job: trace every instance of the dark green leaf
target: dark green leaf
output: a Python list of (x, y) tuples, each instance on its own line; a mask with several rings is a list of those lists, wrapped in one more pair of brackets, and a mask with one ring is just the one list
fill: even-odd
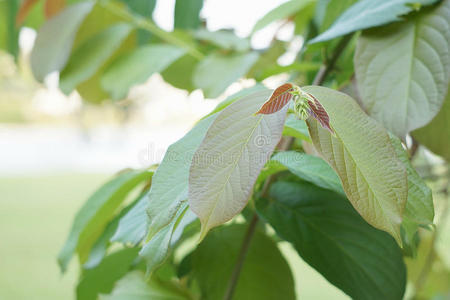
[(75, 251), (79, 253), (80, 262), (83, 263), (87, 260), (91, 247), (104, 230), (109, 221), (112, 219), (116, 210), (125, 199), (129, 192), (142, 182), (149, 179), (153, 173), (146, 170), (133, 170), (124, 172), (105, 184), (90, 197), (76, 215), (73, 225), (67, 240), (59, 255), (58, 260), (62, 270), (65, 270), (71, 258)]
[(354, 299), (401, 299), (405, 290), (406, 278), (406, 271), (403, 262), (401, 252), (393, 238), (386, 233), (372, 227), (364, 221), (343, 196), (317, 187), (307, 183), (277, 182), (272, 187), (270, 191), (270, 199), (262, 199), (257, 202), (257, 209), (261, 216), (270, 223), (280, 237), (292, 243), (296, 250), (304, 260), (318, 271), (329, 281), (338, 287)]
[(99, 300), (178, 300), (186, 300), (191, 299), (187, 291), (172, 283), (161, 282), (153, 277), (149, 282), (141, 271), (134, 271), (129, 273), (119, 281), (118, 281), (111, 294), (101, 296)]
[(200, 16), (200, 11), (203, 6), (203, 0), (176, 0), (175, 6), (174, 19), (174, 27), (182, 29), (195, 29), (199, 27), (201, 23)]
[[(137, 14), (146, 18), (152, 18), (153, 12), (156, 5), (156, 0), (120, 0), (128, 5), (131, 11)], [(138, 29), (137, 34), (137, 41), (139, 45), (147, 43), (152, 37), (151, 33), (147, 31), (142, 29)]]
[[(256, 231), (251, 242), (238, 282), (233, 299), (238, 300), (256, 299), (261, 300), (284, 300), (295, 299), (295, 290), (291, 270), (274, 242), (261, 232)], [(193, 276), (198, 280), (202, 294), (202, 299), (223, 299), (227, 286), (239, 253), (246, 229), (246, 225), (231, 225), (218, 228), (212, 231), (197, 248), (192, 255)]]

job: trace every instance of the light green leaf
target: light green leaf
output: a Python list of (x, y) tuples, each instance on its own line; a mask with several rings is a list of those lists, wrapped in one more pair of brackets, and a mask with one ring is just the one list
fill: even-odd
[(341, 14), (351, 6), (359, 0), (326, 0), (322, 2), (326, 2), (323, 17), (323, 19), (319, 20), (319, 24), (320, 32), (322, 32), (329, 28), (336, 20)]
[[(120, 0), (125, 3), (132, 12), (137, 14), (146, 18), (151, 18), (156, 5), (156, 0)], [(138, 45), (142, 45), (149, 42), (152, 36), (151, 33), (143, 29), (138, 29), (137, 34), (137, 39)]]
[(93, 7), (93, 2), (89, 1), (85, 1), (80, 3), (69, 6), (60, 13), (45, 23), (38, 32), (34, 46), (30, 56), (31, 64), (31, 68), (34, 75), (37, 80), (42, 81), (46, 75), (54, 71), (60, 71), (65, 65), (69, 57), (78, 27)]
[(298, 119), (295, 115), (291, 114), (287, 118), (283, 132), (283, 135), (291, 136), (309, 142), (311, 142), (311, 138), (310, 138), (307, 126), (305, 121), (303, 120)]
[[(255, 299), (262, 300), (295, 300), (295, 289), (291, 271), (289, 266), (277, 247), (276, 243), (257, 229), (251, 241), (233, 298), (237, 300)], [(237, 260), (246, 229), (246, 225), (232, 225), (218, 228), (210, 233), (192, 254), (193, 277), (198, 280), (203, 299), (224, 299), (224, 295)]]
[(209, 129), (203, 141), (197, 150), (191, 166), (189, 178), (189, 201), (190, 207), (197, 215), (202, 223), (201, 238), (203, 238), (210, 229), (226, 222), (239, 213), (246, 205), (256, 180), (261, 170), (270, 157), (280, 139), (286, 116), (287, 106), (278, 112), (270, 115), (253, 115), (270, 96), (273, 91), (263, 91), (252, 94), (232, 103), (219, 113)]
[(76, 215), (73, 225), (67, 240), (58, 257), (59, 265), (64, 272), (70, 260), (75, 251), (78, 252), (81, 264), (86, 262), (91, 248), (97, 239), (102, 233), (108, 223), (113, 217), (116, 210), (125, 199), (129, 192), (139, 184), (146, 180), (150, 179), (153, 173), (146, 170), (130, 170), (122, 173), (105, 184), (90, 197)]
[(195, 29), (199, 27), (201, 23), (200, 16), (200, 12), (203, 6), (203, 0), (176, 0), (175, 6), (174, 17), (174, 27), (184, 29)]
[(287, 2), (282, 4), (276, 8), (270, 11), (264, 16), (259, 20), (257, 22), (254, 27), (252, 31), (253, 33), (257, 31), (278, 20), (284, 19), (294, 15), (300, 10), (311, 3), (316, 1), (314, 0), (291, 0)]
[(107, 295), (101, 295), (99, 300), (143, 300), (147, 299), (156, 300), (186, 300), (191, 298), (187, 292), (174, 285), (168, 284), (164, 284), (155, 279), (147, 281), (143, 273), (139, 271), (132, 271), (125, 276), (119, 281), (118, 281), (111, 294)]
[(116, 281), (123, 277), (129, 270), (132, 264), (136, 259), (138, 254), (138, 248), (126, 248), (113, 253), (106, 257), (99, 265), (92, 269), (84, 270), (83, 271), (76, 289), (76, 300), (97, 300), (100, 293), (110, 293), (111, 292)]
[(299, 255), (329, 281), (354, 299), (402, 299), (406, 283), (406, 272), (401, 252), (394, 239), (385, 232), (375, 229), (364, 221), (345, 198), (338, 194), (317, 187), (307, 183), (277, 182), (270, 189), (270, 199), (260, 199), (256, 204), (258, 213), (272, 226), (280, 237), (293, 244)]
[(330, 123), (336, 135), (332, 136), (329, 131), (322, 128), (315, 120), (310, 118), (307, 122), (312, 140), (316, 149), (322, 156), (336, 171), (342, 182), (345, 193), (354, 207), (367, 222), (376, 228), (389, 232), (400, 244), (400, 226), (407, 197), (407, 177), (405, 168), (400, 161), (396, 158), (396, 154), (386, 130), (378, 123), (366, 115), (354, 100), (345, 94), (324, 87), (311, 86), (302, 88), (316, 97), (326, 110), (330, 118)]
[(0, 49), (4, 49), (6, 50), (15, 57), (17, 57), (19, 50), (19, 45), (18, 41), (19, 35), (19, 29), (16, 25), (16, 16), (19, 10), (20, 2), (17, 0), (10, 0), (8, 1), (0, 1)]
[(145, 195), (140, 197), (140, 198), (132, 208), (122, 216), (119, 218), (118, 223), (113, 233), (110, 237), (111, 242), (120, 242), (128, 245), (130, 244), (134, 246), (144, 239), (148, 226), (148, 221), (146, 211), (148, 203), (148, 197), (149, 196)]
[(210, 31), (206, 29), (202, 28), (197, 30), (194, 34), (195, 38), (200, 40), (207, 41), (221, 48), (228, 50), (234, 50), (242, 52), (250, 50), (250, 43), (249, 39), (239, 38), (234, 32), (230, 30), (226, 30)]
[(168, 45), (149, 45), (147, 46), (143, 46), (126, 55), (121, 57), (110, 65), (102, 76), (101, 82), (104, 89), (109, 92), (112, 98), (117, 100), (126, 97), (129, 89), (134, 85), (145, 82), (153, 73), (160, 72), (164, 70), (168, 66), (183, 55), (185, 51), (183, 49)]
[(408, 181), (408, 198), (405, 209), (404, 217), (421, 225), (427, 225), (432, 224), (434, 216), (434, 209), (433, 205), (432, 192), (431, 190), (422, 179), (412, 165), (410, 161), (408, 153), (404, 149), (400, 140), (394, 136), (391, 136), (391, 140), (399, 160), (403, 163), (406, 168)]
[(272, 160), (278, 161), (289, 169), (294, 174), (300, 178), (315, 184), (320, 187), (334, 191), (339, 193), (345, 196), (341, 182), (335, 171), (321, 158), (304, 153), (292, 151), (287, 151), (283, 152), (280, 152), (273, 156)]
[(402, 139), (410, 131), (426, 125), (439, 112), (446, 95), (449, 81), (450, 59), (450, 1), (445, 0), (442, 4), (415, 17), (405, 23), (391, 25), (375, 31), (365, 32), (359, 39), (355, 56), (355, 70), (363, 104), (369, 114), (379, 121), (389, 130)]
[(60, 75), (60, 88), (64, 93), (69, 94), (77, 85), (93, 76), (101, 65), (116, 51), (132, 30), (130, 25), (122, 23), (114, 25), (89, 39), (77, 49), (71, 57), (68, 63)]
[(370, 0), (360, 0), (345, 11), (333, 24), (329, 29), (309, 42), (312, 43), (323, 42), (349, 33), (398, 21), (402, 21), (401, 15), (403, 16), (415, 9), (413, 4), (428, 5), (435, 3), (440, 0), (380, 0), (376, 1)]
[(214, 115), (202, 120), (190, 131), (181, 139), (169, 147), (161, 163), (155, 173), (152, 179), (152, 186), (148, 195), (148, 205), (147, 212), (149, 219), (149, 228), (148, 237), (149, 239), (172, 222), (176, 215), (186, 203), (188, 196), (188, 190), (189, 170), (195, 152), (205, 136), (208, 129), (217, 115)]
[(252, 53), (228, 55), (226, 56), (218, 54), (212, 54), (208, 56), (198, 64), (194, 72), (193, 78), (193, 82), (196, 87), (203, 90), (205, 97), (210, 98), (215, 98), (221, 95), (229, 85), (244, 76), (258, 59), (258, 54), (254, 52), (250, 52)]
[(450, 93), (448, 93), (443, 105), (440, 111), (434, 119), (428, 124), (424, 127), (414, 131), (412, 134), (415, 139), (434, 153), (441, 156), (448, 161), (450, 161)]

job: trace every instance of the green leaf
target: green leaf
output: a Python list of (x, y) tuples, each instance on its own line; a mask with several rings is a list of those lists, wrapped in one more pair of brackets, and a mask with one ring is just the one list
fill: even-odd
[(188, 54), (187, 54), (175, 61), (164, 70), (161, 74), (164, 80), (173, 86), (180, 89), (184, 89), (190, 92), (196, 89), (195, 88), (192, 79), (194, 72), (196, 66), (199, 60)]
[[(184, 54), (184, 50), (173, 46), (160, 44), (162, 45), (153, 45), (143, 46), (126, 55), (121, 57), (110, 65), (102, 76), (101, 82), (103, 87), (111, 96), (114, 100), (123, 99), (127, 94), (129, 89), (134, 85), (145, 82), (153, 73), (160, 72)], [(123, 75), (127, 73), (127, 77)]]
[(450, 59), (450, 1), (446, 0), (441, 5), (420, 14), (405, 23), (391, 25), (375, 31), (365, 32), (359, 39), (355, 56), (355, 70), (363, 104), (370, 115), (379, 121), (389, 130), (402, 139), (410, 131), (421, 127), (428, 123), (439, 112), (447, 92), (449, 81)]
[(290, 114), (287, 119), (283, 131), (283, 135), (290, 136), (309, 142), (311, 142), (311, 138), (310, 138), (307, 126), (305, 121), (303, 120), (298, 119), (295, 115), (291, 114)]
[(199, 27), (201, 23), (200, 16), (200, 12), (203, 6), (203, 0), (176, 0), (175, 6), (174, 19), (174, 27), (184, 29), (195, 29)]
[[(110, 221), (102, 233), (93, 245), (89, 252), (89, 256), (87, 260), (83, 266), (86, 269), (95, 268), (102, 261), (106, 254), (108, 248), (113, 241), (114, 243), (113, 237), (118, 229), (121, 221), (125, 216), (129, 215), (130, 211), (133, 210), (144, 197), (142, 195), (135, 199), (132, 203), (126, 207), (116, 216)], [(145, 206), (143, 209), (144, 218), (141, 218), (141, 222), (143, 219), (143, 225), (134, 223), (135, 227), (144, 227), (144, 231), (143, 235), (145, 235), (146, 222), (145, 213)], [(127, 226), (127, 230), (131, 230), (136, 228), (129, 228), (132, 226)], [(137, 243), (132, 245), (136, 246)]]
[(201, 238), (203, 238), (210, 229), (231, 219), (241, 211), (247, 203), (258, 175), (274, 150), (280, 139), (286, 116), (287, 106), (281, 110), (271, 115), (253, 115), (271, 95), (272, 91), (263, 91), (252, 94), (232, 103), (219, 113), (209, 129), (203, 141), (196, 152), (191, 166), (189, 178), (189, 201), (190, 207), (196, 214), (202, 223)]
[(123, 277), (130, 269), (133, 262), (137, 257), (138, 253), (138, 248), (129, 248), (127, 249), (120, 250), (106, 257), (99, 265), (92, 269), (83, 270), (81, 277), (76, 290), (76, 296), (77, 300), (97, 300), (100, 293), (110, 293), (111, 292), (116, 281)]
[[(291, 270), (273, 240), (257, 230), (251, 241), (233, 298), (237, 300), (255, 299), (262, 300), (276, 300), (281, 299), (286, 300), (295, 299), (295, 290)], [(202, 294), (202, 299), (223, 299), (228, 283), (237, 260), (246, 229), (246, 225), (232, 225), (218, 228), (210, 233), (192, 254), (193, 275), (198, 281)]]
[(18, 41), (19, 33), (19, 29), (16, 25), (16, 16), (19, 10), (20, 0), (9, 0), (7, 1), (0, 1), (0, 39), (0, 49), (4, 49), (6, 50), (15, 57), (17, 57), (19, 49)]
[(148, 223), (147, 217), (146, 210), (148, 203), (148, 196), (143, 194), (133, 207), (122, 216), (118, 220), (117, 225), (113, 233), (110, 237), (111, 242), (120, 242), (124, 244), (136, 246), (139, 242), (143, 240), (147, 231)]
[[(131, 11), (141, 16), (151, 19), (154, 9), (156, 5), (156, 0), (120, 0), (125, 3)], [(137, 34), (137, 39), (138, 45), (142, 45), (148, 43), (152, 36), (151, 33), (143, 29), (138, 29)]]
[(92, 246), (103, 231), (117, 209), (125, 199), (129, 192), (142, 182), (151, 178), (153, 173), (146, 170), (130, 170), (122, 173), (105, 184), (92, 195), (78, 212), (73, 223), (72, 228), (65, 244), (58, 257), (58, 261), (62, 270), (65, 271), (70, 260), (75, 251), (79, 253), (80, 261), (83, 264), (87, 259)]
[(156, 279), (146, 280), (144, 274), (139, 271), (132, 271), (125, 276), (119, 281), (118, 281), (111, 294), (107, 295), (101, 295), (99, 300), (142, 300), (146, 299), (157, 300), (186, 300), (191, 298), (187, 292), (176, 286), (168, 283), (162, 283)]
[(214, 115), (202, 120), (190, 131), (181, 139), (169, 147), (161, 163), (155, 173), (152, 179), (152, 186), (148, 195), (148, 205), (147, 212), (149, 220), (149, 226), (148, 237), (149, 239), (173, 221), (176, 215), (186, 203), (188, 196), (188, 189), (189, 171), (194, 154), (200, 144), (205, 136), (208, 129), (217, 115)]
[(359, 0), (329, 0), (323, 2), (329, 2), (326, 4), (324, 16), (320, 23), (320, 32), (322, 32), (329, 28), (339, 17), (341, 14), (351, 6), (357, 2)]
[(345, 195), (341, 182), (335, 171), (321, 158), (303, 153), (292, 151), (287, 151), (283, 152), (280, 152), (273, 156), (272, 160), (278, 161), (289, 169), (294, 174), (300, 178), (315, 184), (320, 187), (340, 193), (341, 195)]
[(303, 259), (325, 277), (329, 281), (354, 299), (402, 299), (406, 283), (406, 272), (401, 252), (394, 239), (385, 232), (375, 229), (364, 221), (343, 196), (317, 187), (307, 183), (277, 182), (270, 188), (270, 199), (260, 199), (257, 203), (257, 211), (275, 230), (279, 236), (292, 244)]
[(147, 266), (147, 273), (151, 274), (154, 270), (162, 265), (168, 256), (172, 246), (181, 238), (184, 228), (195, 220), (196, 217), (188, 208), (187, 202), (183, 202), (181, 206), (178, 210), (175, 216), (170, 223), (149, 238), (147, 242), (143, 247), (139, 254), (146, 260)]
[(235, 50), (240, 52), (244, 52), (250, 50), (250, 43), (249, 39), (239, 38), (234, 32), (230, 30), (226, 30), (210, 31), (206, 29), (202, 28), (197, 30), (194, 34), (195, 38), (203, 41), (207, 41), (223, 49), (230, 50)]
[(311, 86), (302, 88), (317, 98), (329, 115), (331, 125), (335, 132), (335, 137), (328, 131), (324, 129), (314, 120), (310, 118), (307, 122), (312, 140), (316, 149), (321, 155), (336, 171), (342, 182), (345, 193), (354, 207), (367, 222), (376, 228), (389, 232), (400, 244), (400, 225), (407, 198), (407, 177), (405, 168), (397, 158), (389, 137), (385, 129), (378, 123), (366, 115), (354, 100), (345, 94), (324, 87)]
[(413, 4), (428, 5), (435, 3), (440, 0), (381, 0), (377, 1), (369, 0), (360, 0), (345, 11), (333, 24), (330, 28), (309, 42), (312, 43), (323, 42), (349, 33), (398, 21), (402, 21), (401, 16), (405, 15), (414, 10)]
[(257, 22), (254, 27), (252, 31), (253, 33), (260, 30), (270, 24), (276, 21), (290, 17), (294, 15), (299, 11), (316, 0), (292, 0), (285, 3), (270, 11), (264, 16), (259, 20)]
[(394, 136), (391, 136), (391, 140), (399, 160), (403, 163), (406, 168), (408, 181), (408, 197), (404, 213), (404, 217), (421, 225), (428, 225), (432, 224), (434, 216), (434, 209), (431, 189), (426, 184), (411, 164), (408, 153), (404, 149), (400, 140)]
[(193, 82), (196, 87), (202, 89), (206, 98), (215, 98), (221, 95), (229, 85), (244, 76), (258, 59), (258, 54), (254, 52), (243, 54), (237, 54), (224, 56), (219, 54), (212, 54), (208, 56), (197, 65), (193, 77)]
[(69, 57), (75, 37), (75, 35), (81, 23), (93, 7), (93, 2), (89, 1), (79, 3), (69, 6), (60, 13), (45, 23), (38, 32), (34, 46), (30, 56), (31, 64), (31, 68), (34, 75), (37, 80), (42, 81), (46, 75), (54, 71), (60, 71), (65, 65)]
[(64, 93), (68, 94), (79, 84), (93, 76), (96, 72), (119, 47), (123, 41), (127, 38), (132, 29), (130, 25), (122, 23), (122, 24), (113, 25), (104, 31), (96, 35), (89, 39), (76, 50), (70, 59), (67, 65), (61, 73), (60, 80), (60, 88)]
[(412, 134), (415, 139), (434, 153), (441, 156), (448, 161), (450, 161), (450, 93), (448, 93), (443, 105), (440, 111), (434, 119), (428, 124), (424, 127), (414, 131)]

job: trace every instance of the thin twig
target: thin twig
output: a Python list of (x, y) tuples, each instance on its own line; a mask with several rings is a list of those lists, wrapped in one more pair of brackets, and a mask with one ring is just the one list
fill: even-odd
[(244, 262), (248, 252), (253, 235), (254, 235), (259, 218), (257, 214), (254, 214), (252, 219), (249, 225), (243, 241), (236, 265), (235, 266), (229, 282), (228, 287), (224, 299), (227, 300), (231, 300), (233, 296)]
[[(255, 213), (249, 225), (240, 250), (237, 262), (233, 270), (225, 295), (224, 300), (231, 300), (233, 296), (249, 247), (250, 243), (255, 231), (259, 218), (257, 214)], [(321, 67), (313, 82), (313, 85), (322, 85), (328, 74), (334, 67), (337, 60), (351, 39), (352, 35), (351, 34), (342, 38), (342, 39), (336, 47), (334, 51), (333, 55), (327, 63)], [(261, 197), (267, 197), (270, 187), (276, 176), (270, 175), (266, 180), (261, 191)], [(281, 151), (285, 151), (291, 148), (295, 138), (289, 137), (285, 137), (285, 139), (278, 149)]]

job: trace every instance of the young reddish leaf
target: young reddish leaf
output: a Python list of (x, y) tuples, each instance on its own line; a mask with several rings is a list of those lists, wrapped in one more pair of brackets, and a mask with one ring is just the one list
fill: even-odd
[(320, 103), (314, 96), (309, 93), (307, 93), (310, 98), (309, 100), (308, 98), (308, 104), (310, 108), (310, 112), (311, 116), (315, 118), (321, 125), (323, 128), (327, 129), (330, 133), (334, 135), (334, 132), (330, 125), (329, 116), (322, 105)]
[(291, 100), (293, 96), (290, 92), (294, 90), (294, 85), (290, 83), (287, 83), (280, 86), (274, 91), (269, 100), (265, 102), (256, 114), (272, 114), (280, 110)]
[(65, 0), (47, 0), (45, 3), (44, 9), (46, 18), (48, 19), (60, 12), (65, 6), (66, 5)]
[(37, 0), (26, 0), (24, 1), (23, 1), (20, 7), (16, 17), (16, 26), (20, 26), (24, 21), (28, 15), (33, 6), (39, 1)]

